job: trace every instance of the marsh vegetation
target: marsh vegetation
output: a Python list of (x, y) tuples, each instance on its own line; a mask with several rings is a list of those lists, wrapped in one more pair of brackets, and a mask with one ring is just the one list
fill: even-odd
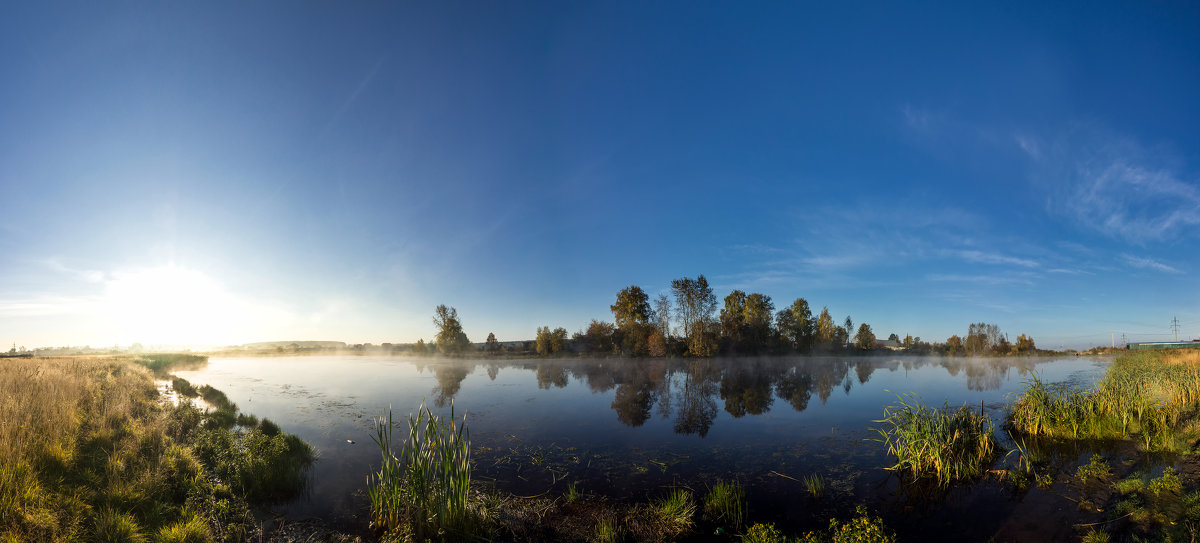
[(235, 541), (255, 539), (262, 529), (251, 509), (252, 504), (289, 499), (304, 487), (305, 471), (315, 456), (311, 448), (296, 437), (261, 426), (241, 427), (213, 410), (203, 411), (187, 402), (172, 406), (160, 400), (149, 367), (159, 372), (172, 364), (170, 360), (111, 357), (10, 359), (0, 366), (0, 461), (0, 539), (8, 541)]

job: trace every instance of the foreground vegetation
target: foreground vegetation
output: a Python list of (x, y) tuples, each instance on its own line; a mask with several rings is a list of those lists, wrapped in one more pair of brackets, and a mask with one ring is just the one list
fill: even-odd
[(1011, 408), (1007, 423), (1016, 432), (1022, 435), (1077, 439), (1122, 439), (1135, 436), (1144, 451), (1186, 453), (1200, 437), (1197, 425), (1200, 408), (1200, 350), (1185, 351), (1147, 351), (1133, 352), (1116, 359), (1103, 379), (1092, 390), (1075, 390), (1063, 384), (1051, 385), (1042, 382), (1035, 376), (1030, 378), (1024, 392)]
[(889, 469), (916, 477), (933, 477), (943, 487), (954, 481), (978, 477), (990, 467), (999, 454), (999, 447), (994, 434), (994, 425), (991, 418), (966, 406), (953, 409), (948, 406), (939, 409), (925, 406), (915, 396), (909, 395), (896, 406), (885, 407), (885, 418), (875, 422), (884, 424), (884, 428), (877, 429), (890, 454), (896, 458), (896, 463)]
[(269, 422), (238, 414), (231, 403), (204, 412), (186, 401), (175, 406), (162, 401), (153, 382), (151, 370), (164, 372), (175, 363), (196, 361), (190, 357), (80, 357), (7, 360), (0, 369), (0, 453), (0, 541), (143, 541), (186, 542), (259, 540), (262, 531), (249, 505), (287, 499), (303, 488), (314, 453), (308, 445)]

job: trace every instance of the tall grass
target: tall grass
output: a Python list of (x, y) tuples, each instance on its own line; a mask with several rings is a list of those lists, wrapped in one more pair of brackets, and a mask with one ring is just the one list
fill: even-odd
[(1135, 436), (1144, 450), (1182, 452), (1188, 448), (1189, 440), (1180, 432), (1194, 422), (1200, 405), (1200, 351), (1150, 352), (1133, 353), (1117, 358), (1104, 378), (1091, 390), (1075, 390), (1064, 384), (1045, 384), (1036, 375), (1026, 381), (1024, 392), (1009, 410), (1008, 423), (1013, 430), (1024, 434), (1077, 439), (1122, 439)]
[(955, 409), (949, 407), (931, 408), (924, 405), (914, 394), (902, 396), (899, 405), (884, 407), (884, 419), (874, 422), (885, 424), (884, 429), (876, 428), (891, 455), (896, 458), (896, 463), (888, 469), (911, 474), (916, 477), (934, 477), (942, 487), (953, 481), (975, 477), (982, 474), (995, 459), (998, 453), (998, 445), (994, 435), (994, 423), (989, 417), (966, 406)]
[(747, 511), (747, 504), (743, 488), (738, 481), (728, 481), (718, 480), (709, 490), (704, 503), (705, 516), (718, 524), (730, 527), (736, 530), (743, 528)]
[[(197, 457), (196, 437), (203, 429), (204, 414), (186, 402), (172, 407), (160, 401), (150, 371), (129, 357), (66, 357), (4, 360), (0, 365), (0, 541), (184, 541), (231, 540), (225, 527), (238, 522), (253, 523), (241, 492), (230, 488), (216, 471)], [(262, 451), (230, 447), (214, 454), (220, 457), (262, 458)], [(274, 458), (268, 464), (282, 464)]]
[(422, 403), (417, 412), (408, 417), (408, 438), (402, 445), (398, 455), (393, 452), (393, 429), (395, 425), (390, 410), (386, 418), (376, 418), (376, 435), (372, 437), (383, 455), (380, 471), (369, 479), (372, 525), (388, 534), (409, 533), (415, 540), (436, 539), (460, 539), (478, 537), (482, 529), (469, 504), (471, 480), (471, 448), (465, 415), (460, 423), (455, 421), (452, 404), (449, 420), (434, 414)]

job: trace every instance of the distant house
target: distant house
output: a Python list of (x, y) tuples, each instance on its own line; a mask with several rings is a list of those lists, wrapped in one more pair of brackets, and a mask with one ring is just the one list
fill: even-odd
[(877, 339), (874, 344), (874, 349), (881, 349), (900, 350), (904, 348), (897, 342), (899, 341), (887, 339), (883, 340)]

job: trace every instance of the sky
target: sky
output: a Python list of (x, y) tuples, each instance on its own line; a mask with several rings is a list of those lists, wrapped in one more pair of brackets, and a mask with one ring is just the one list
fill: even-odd
[(767, 294), (780, 310), (798, 297), (876, 332), (941, 341), (977, 322), (995, 323), (1012, 337), (1029, 333), (1043, 349), (1173, 339), (1172, 319), (1178, 319), (1180, 338), (1200, 337), (1200, 5), (1179, 2), (1089, 3), (631, 2), (49, 2), (5, 2), (0, 13), (0, 344), (23, 346), (174, 344), (220, 345), (293, 339), (399, 343), (433, 338), (435, 306), (455, 306), (472, 341), (530, 339), (541, 325), (580, 331), (592, 319), (613, 320), (609, 308), (621, 288), (637, 284), (654, 298), (678, 278), (706, 275), (719, 300), (734, 289)]

